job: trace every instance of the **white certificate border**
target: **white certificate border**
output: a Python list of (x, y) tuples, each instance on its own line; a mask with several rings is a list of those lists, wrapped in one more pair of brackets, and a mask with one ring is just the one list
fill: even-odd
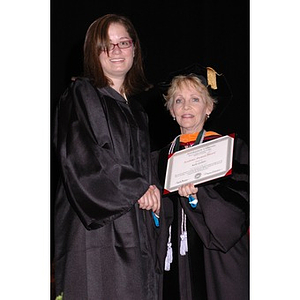
[(227, 155), (226, 159), (225, 168), (219, 172), (208, 176), (190, 181), (189, 182), (197, 185), (223, 177), (232, 169), (233, 160), (234, 136), (227, 135), (216, 139), (200, 144), (194, 147), (187, 148), (180, 151), (174, 153), (168, 160), (164, 187), (165, 193), (177, 191), (182, 184), (177, 185), (170, 187), (170, 183), (173, 166), (173, 159), (170, 159), (176, 155), (180, 155), (186, 152), (192, 152), (196, 150), (195, 147), (200, 148), (205, 148), (218, 143), (222, 140), (227, 140)]

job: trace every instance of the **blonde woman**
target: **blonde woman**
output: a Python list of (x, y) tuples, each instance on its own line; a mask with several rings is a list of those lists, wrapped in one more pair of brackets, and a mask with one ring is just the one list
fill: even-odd
[[(236, 138), (232, 176), (223, 179), (217, 182), (210, 182), (197, 186), (193, 184), (182, 185), (177, 192), (165, 196), (162, 200), (167, 222), (164, 226), (165, 236), (161, 240), (160, 248), (165, 261), (165, 268), (163, 286), (162, 299), (183, 300), (248, 300), (248, 274), (248, 221), (248, 154), (246, 145), (240, 140)], [(157, 166), (157, 174), (162, 188), (164, 186), (165, 174), (168, 156), (177, 151), (221, 137), (217, 133), (205, 130), (205, 124), (216, 104), (208, 89), (206, 79), (201, 75), (191, 74), (176, 76), (172, 81), (166, 96), (166, 106), (174, 120), (179, 124), (181, 134), (175, 138), (171, 144), (154, 154), (155, 162)]]

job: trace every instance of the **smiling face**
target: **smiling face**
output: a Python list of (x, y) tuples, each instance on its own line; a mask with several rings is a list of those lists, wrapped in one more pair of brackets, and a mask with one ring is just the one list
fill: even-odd
[[(110, 52), (101, 51), (99, 57), (102, 68), (105, 76), (106, 76), (114, 82), (119, 81), (123, 82), (126, 75), (132, 66), (133, 62), (134, 52), (134, 47), (132, 44), (129, 48), (121, 49), (116, 45), (113, 50), (108, 51)], [(110, 43), (115, 44), (122, 42), (131, 41), (131, 38), (123, 25), (119, 23), (113, 23), (109, 25), (108, 34)]]
[(176, 90), (172, 97), (171, 101), (170, 111), (172, 116), (176, 118), (176, 120), (180, 127), (182, 134), (200, 132), (202, 129), (206, 119), (206, 115), (210, 114), (213, 108), (205, 102), (204, 96), (201, 92), (188, 82), (183, 82)]

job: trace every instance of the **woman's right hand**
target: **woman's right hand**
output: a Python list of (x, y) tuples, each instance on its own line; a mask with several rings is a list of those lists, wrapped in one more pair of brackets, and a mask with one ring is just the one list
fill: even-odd
[(197, 197), (196, 193), (198, 192), (198, 188), (193, 185), (195, 184), (190, 183), (188, 184), (187, 184), (180, 186), (178, 190), (178, 194), (183, 197), (189, 197), (189, 195), (191, 195), (195, 198), (197, 198)]
[(150, 185), (146, 193), (138, 200), (139, 206), (142, 209), (151, 210), (158, 215), (160, 210), (161, 200), (160, 202), (161, 197), (159, 189), (154, 185)]

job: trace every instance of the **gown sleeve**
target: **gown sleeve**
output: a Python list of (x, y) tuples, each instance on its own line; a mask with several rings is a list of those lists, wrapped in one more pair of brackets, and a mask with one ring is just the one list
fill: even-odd
[(249, 224), (249, 208), (248, 197), (249, 193), (248, 180), (248, 148), (242, 140), (237, 139), (235, 147), (233, 167), (233, 173), (231, 177), (223, 179), (216, 183), (199, 186), (197, 196), (199, 201), (197, 207), (194, 209), (189, 206), (187, 198), (183, 197), (180, 200), (190, 221), (204, 244), (206, 248), (226, 252), (232, 248), (247, 232)]
[[(130, 163), (130, 155), (124, 150), (121, 155), (115, 155), (113, 142), (108, 123), (98, 92), (87, 80), (77, 79), (70, 87), (61, 98), (57, 107), (54, 124), (54, 144), (61, 169), (63, 185), (68, 199), (87, 229), (94, 229), (102, 226), (128, 212), (149, 187), (149, 183)], [(124, 123), (124, 127), (129, 125)]]

